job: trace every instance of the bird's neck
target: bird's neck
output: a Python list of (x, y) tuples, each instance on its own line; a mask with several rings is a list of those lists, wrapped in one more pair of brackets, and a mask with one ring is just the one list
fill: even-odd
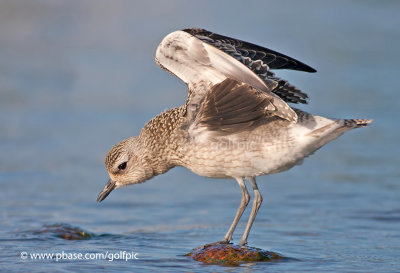
[(185, 106), (178, 107), (168, 110), (158, 115), (148, 122), (141, 131), (139, 136), (141, 145), (144, 149), (145, 155), (154, 174), (155, 175), (161, 174), (176, 166), (175, 162), (176, 152), (178, 150), (177, 143), (179, 143), (178, 139), (179, 135), (177, 132), (181, 125), (185, 111)]

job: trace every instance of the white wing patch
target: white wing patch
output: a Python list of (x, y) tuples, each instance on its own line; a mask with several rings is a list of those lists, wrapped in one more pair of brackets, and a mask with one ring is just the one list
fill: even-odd
[(175, 31), (166, 36), (157, 48), (155, 60), (159, 66), (175, 75), (188, 85), (189, 89), (196, 93), (195, 96), (204, 96), (207, 92), (204, 87), (210, 87), (223, 81), (228, 78), (245, 83), (255, 88), (263, 91), (274, 97), (273, 104), (276, 108), (279, 116), (293, 122), (297, 122), (297, 114), (280, 98), (271, 92), (271, 86), (270, 88), (252, 71), (239, 61), (220, 50), (202, 41), (188, 33), (183, 31)]
[(166, 69), (175, 75), (189, 85), (195, 85), (204, 80), (211, 83), (213, 85), (223, 81), (226, 77), (223, 73), (211, 66), (209, 55), (204, 46), (204, 43), (195, 37), (183, 31), (177, 31), (172, 33), (171, 33), (164, 38), (158, 47), (156, 53), (156, 61), (162, 68)]

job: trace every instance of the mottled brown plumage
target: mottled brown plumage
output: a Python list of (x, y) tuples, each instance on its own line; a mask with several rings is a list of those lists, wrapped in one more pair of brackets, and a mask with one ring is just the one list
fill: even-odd
[(284, 68), (314, 72), (312, 68), (288, 56), (238, 40), (196, 29), (174, 32), (165, 37), (157, 49), (156, 62), (163, 68), (183, 80), (188, 86), (188, 98), (184, 105), (161, 113), (146, 124), (138, 136), (129, 138), (115, 145), (107, 155), (105, 163), (110, 179), (98, 198), (99, 202), (106, 198), (111, 191), (122, 186), (143, 182), (176, 166), (183, 166), (202, 176), (217, 178), (233, 178), (237, 180), (242, 192), (242, 200), (234, 220), (221, 242), (229, 242), (240, 218), (249, 201), (249, 196), (244, 181), (245, 177), (251, 184), (255, 198), (247, 225), (239, 244), (244, 246), (262, 200), (254, 177), (284, 171), (300, 163), (305, 158), (327, 143), (335, 139), (348, 130), (368, 125), (372, 120), (361, 119), (330, 119), (309, 114), (297, 109), (289, 107), (286, 102), (301, 102), (307, 95), (290, 87), (286, 81), (277, 80), (269, 70), (268, 64), (273, 68)]

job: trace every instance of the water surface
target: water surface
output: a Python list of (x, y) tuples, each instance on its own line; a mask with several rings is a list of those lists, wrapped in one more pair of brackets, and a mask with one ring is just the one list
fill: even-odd
[[(6, 272), (88, 271), (181, 272), (247, 271), (290, 272), (398, 272), (400, 247), (400, 175), (398, 103), (399, 52), (400, 36), (399, 3), (395, 1), (337, 1), (330, 3), (315, 1), (244, 2), (240, 1), (195, 2), (177, 1), (142, 3), (130, 1), (1, 1), (0, 6), (0, 242), (0, 270)], [(108, 179), (103, 163), (104, 156), (113, 144), (138, 132), (148, 120), (165, 109), (182, 104), (186, 97), (186, 85), (157, 67), (153, 60), (156, 46), (168, 32), (192, 26), (201, 27), (263, 45), (300, 59), (318, 70), (317, 74), (283, 71), (277, 73), (308, 93), (311, 98), (310, 104), (301, 109), (330, 117), (375, 119), (372, 126), (350, 132), (304, 161), (303, 165), (281, 174), (260, 177), (258, 181), (264, 200), (249, 238), (249, 245), (280, 253), (293, 259), (286, 262), (250, 264), (234, 267), (207, 266), (182, 256), (195, 247), (221, 239), (230, 225), (240, 200), (240, 191), (235, 181), (202, 178), (182, 168), (177, 168), (146, 183), (115, 191), (100, 205), (94, 201)], [(117, 253), (121, 251), (138, 253), (139, 260), (21, 260), (20, 253)], [(66, 240), (55, 227), (84, 231), (90, 236), (75, 240)], [(238, 242), (250, 211), (246, 211), (233, 238)]]

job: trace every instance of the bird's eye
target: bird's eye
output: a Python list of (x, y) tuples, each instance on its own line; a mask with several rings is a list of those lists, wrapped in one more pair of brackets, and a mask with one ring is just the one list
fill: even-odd
[(118, 166), (119, 171), (120, 170), (124, 170), (126, 168), (127, 164), (127, 162), (124, 162), (122, 163)]

